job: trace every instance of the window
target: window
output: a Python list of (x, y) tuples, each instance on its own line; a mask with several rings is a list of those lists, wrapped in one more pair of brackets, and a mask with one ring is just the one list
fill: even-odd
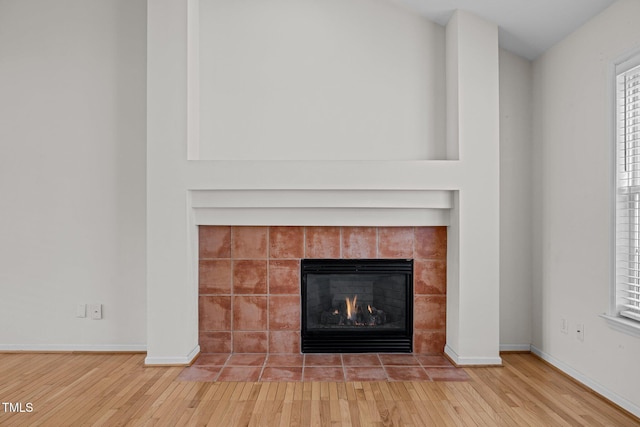
[(628, 62), (617, 68), (616, 89), (616, 128), (617, 136), (616, 155), (617, 161), (616, 176), (616, 311), (618, 315), (640, 322), (640, 64), (640, 58), (636, 58), (635, 63)]

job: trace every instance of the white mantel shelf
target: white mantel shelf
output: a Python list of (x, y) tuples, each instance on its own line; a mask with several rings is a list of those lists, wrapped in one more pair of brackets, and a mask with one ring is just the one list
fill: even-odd
[(193, 210), (195, 224), (200, 225), (309, 225), (324, 226), (328, 225), (341, 226), (449, 226), (449, 213), (452, 206), (452, 195), (450, 191), (442, 190), (253, 190), (224, 190), (190, 190), (190, 205)]

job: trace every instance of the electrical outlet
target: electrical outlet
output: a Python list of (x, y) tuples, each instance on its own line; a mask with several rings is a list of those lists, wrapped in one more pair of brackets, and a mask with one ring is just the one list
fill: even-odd
[(100, 304), (94, 304), (90, 305), (91, 318), (95, 320), (103, 319), (102, 318), (102, 305)]
[(561, 333), (566, 334), (568, 334), (568, 322), (566, 318), (561, 318)]
[(76, 317), (79, 318), (86, 318), (86, 304), (77, 304), (76, 311)]
[(576, 328), (577, 339), (582, 342), (584, 341), (584, 324), (578, 324), (577, 323)]

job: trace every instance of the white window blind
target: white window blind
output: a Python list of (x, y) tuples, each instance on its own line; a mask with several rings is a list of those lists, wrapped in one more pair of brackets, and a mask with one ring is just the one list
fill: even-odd
[(640, 322), (640, 65), (617, 74), (617, 185), (616, 218), (616, 308), (620, 315)]

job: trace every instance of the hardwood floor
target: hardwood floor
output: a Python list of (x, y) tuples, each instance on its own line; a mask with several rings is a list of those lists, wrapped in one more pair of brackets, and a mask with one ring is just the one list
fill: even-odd
[(505, 354), (503, 368), (466, 368), (470, 380), (459, 382), (204, 382), (180, 381), (178, 377), (183, 369), (176, 367), (143, 367), (144, 355), (36, 354), (0, 354), (0, 426), (128, 425), (295, 426), (522, 426), (639, 426), (640, 421), (611, 405), (530, 354)]

